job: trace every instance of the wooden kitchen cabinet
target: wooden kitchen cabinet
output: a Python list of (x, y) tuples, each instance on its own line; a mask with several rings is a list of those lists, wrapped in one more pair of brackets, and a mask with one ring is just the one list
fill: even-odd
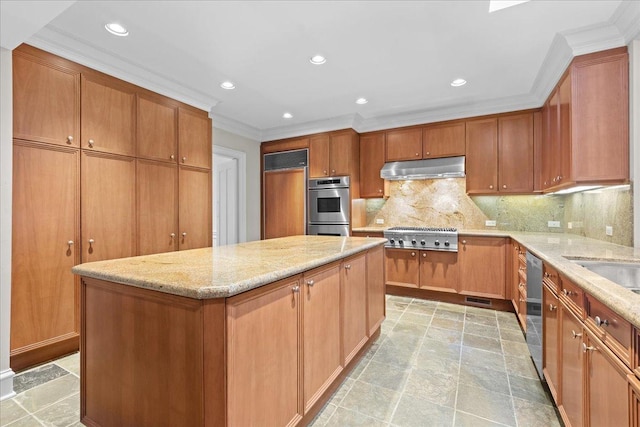
[(468, 194), (485, 193), (497, 192), (498, 178), (498, 131), (496, 118), (487, 118), (489, 119), (472, 120), (466, 121), (466, 190)]
[(385, 281), (386, 285), (398, 286), (414, 288), (418, 288), (420, 283), (419, 278), (420, 270), (418, 258), (419, 254), (418, 250), (401, 249), (385, 248)]
[[(341, 352), (341, 325), (340, 312), (341, 290), (340, 264), (333, 264), (330, 268), (314, 270), (304, 276), (301, 288), (301, 295), (303, 299), (303, 333), (304, 339), (303, 364), (304, 413), (306, 413), (321, 396), (341, 371), (343, 367)], [(345, 312), (345, 316), (351, 315)]]
[(80, 261), (80, 226), (79, 222), (80, 202), (80, 151), (76, 149), (14, 140), (13, 153), (12, 252), (11, 318), (10, 355), (11, 368), (17, 371), (76, 350), (78, 345), (79, 327), (79, 316), (76, 303), (78, 281), (70, 269)]
[(367, 334), (370, 338), (381, 325), (385, 318), (386, 312), (386, 308), (385, 299), (386, 291), (384, 275), (384, 248), (380, 246), (368, 251), (366, 256), (367, 270), (366, 274), (367, 288)]
[(81, 115), (81, 148), (90, 150), (129, 156), (135, 156), (136, 118), (136, 100), (134, 87), (114, 79), (83, 75), (81, 81), (82, 104)]
[(534, 138), (534, 132), (533, 113), (526, 113), (522, 114), (498, 117), (498, 188), (500, 193), (532, 193), (534, 189), (534, 152), (533, 148)]
[(431, 158), (457, 156), (465, 156), (465, 141), (466, 131), (465, 122), (461, 121), (460, 122), (429, 125), (423, 128), (422, 143), (422, 156), (424, 159)]
[(581, 322), (561, 300), (560, 306), (560, 330), (561, 334), (559, 343), (561, 348), (560, 365), (561, 396), (558, 408), (566, 425), (578, 427), (584, 425), (584, 407), (583, 403), (584, 383), (583, 376), (585, 371), (583, 356), (583, 330)]
[(341, 295), (343, 310), (343, 339), (342, 343), (343, 351), (343, 366), (346, 366), (357, 354), (367, 341), (368, 336), (367, 319), (367, 259), (366, 254), (361, 254), (345, 259), (341, 264)]
[(68, 61), (24, 45), (13, 52), (13, 138), (73, 147), (79, 147), (80, 135), (80, 72), (66, 66)]
[(630, 426), (636, 427), (640, 426), (640, 381), (636, 375), (631, 374), (627, 376), (631, 391), (631, 417)]
[(143, 95), (138, 95), (137, 100), (137, 157), (148, 159), (176, 163), (178, 156), (177, 138), (178, 116), (178, 109), (174, 104), (169, 104), (165, 98), (159, 96)]
[(559, 324), (559, 299), (549, 287), (545, 284), (542, 288), (543, 292), (542, 318), (543, 320), (543, 373), (552, 396), (555, 401), (559, 402), (560, 385), (559, 366), (560, 361)]
[(360, 135), (360, 197), (365, 198), (379, 198), (385, 196), (385, 180), (380, 177), (380, 172), (385, 163), (385, 132), (376, 132)]
[(311, 178), (321, 178), (327, 176), (352, 176), (351, 189), (352, 194), (357, 188), (356, 196), (359, 192), (359, 184), (358, 179), (353, 179), (359, 177), (359, 153), (358, 134), (350, 129), (321, 134), (312, 135), (309, 140), (309, 173)]
[(178, 250), (178, 166), (174, 164), (138, 159), (136, 167), (137, 229), (137, 255), (143, 255), (172, 251)]
[(505, 238), (472, 236), (459, 236), (459, 246), (458, 259), (460, 271), (460, 280), (459, 289), (461, 294), (468, 295), (501, 299), (505, 299), (505, 283), (506, 267)]
[(81, 165), (82, 187), (81, 196), (82, 262), (88, 262), (136, 256), (136, 219), (135, 158), (127, 157), (83, 150), (81, 158)]
[(415, 160), (422, 159), (423, 132), (421, 127), (411, 127), (407, 128), (402, 128), (391, 130), (386, 132), (386, 152), (385, 159), (387, 162), (411, 160)]
[(420, 288), (443, 292), (457, 293), (459, 281), (458, 274), (458, 252), (430, 251), (419, 251), (419, 280)]
[(295, 150), (309, 148), (309, 139), (310, 139), (307, 135), (306, 137), (296, 138), (290, 138), (279, 140), (264, 142), (261, 145), (261, 153), (264, 154), (278, 152)]
[(179, 166), (179, 183), (178, 244), (179, 250), (185, 250), (212, 246), (211, 175), (211, 171), (201, 169)]
[(311, 178), (325, 177), (331, 175), (330, 156), (330, 137), (328, 133), (312, 135), (309, 139), (309, 174)]
[(304, 169), (294, 169), (270, 171), (263, 174), (263, 222), (262, 226), (263, 238), (266, 239), (306, 234), (307, 220), (304, 199), (301, 195), (305, 194), (307, 182)]
[(178, 155), (180, 164), (190, 166), (209, 169), (211, 168), (212, 152), (212, 130), (211, 121), (208, 117), (206, 112), (182, 107), (178, 107)]
[[(302, 337), (300, 328), (301, 298), (308, 294), (308, 286), (300, 284), (300, 275), (262, 288), (227, 299), (227, 339), (227, 426), (271, 425), (276, 426), (295, 425), (303, 416), (301, 403), (300, 386), (302, 380), (299, 362)], [(313, 297), (320, 293), (319, 299), (329, 296), (339, 298), (339, 283), (336, 278), (335, 283), (313, 289)], [(321, 320), (323, 315), (330, 317), (331, 313), (323, 313), (321, 308), (308, 303), (310, 319)], [(326, 334), (336, 334), (337, 318), (331, 325), (313, 324), (307, 327), (320, 329), (327, 326)], [(316, 341), (318, 348), (313, 350), (329, 352)], [(309, 354), (308, 358), (319, 358), (320, 354)], [(331, 305), (329, 310), (337, 310), (338, 305)], [(339, 330), (337, 343), (339, 359)], [(336, 267), (335, 276), (339, 276)]]

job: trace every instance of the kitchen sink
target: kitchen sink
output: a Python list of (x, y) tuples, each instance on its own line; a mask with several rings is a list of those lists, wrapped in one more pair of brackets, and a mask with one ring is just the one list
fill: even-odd
[(578, 260), (570, 260), (573, 262), (595, 273), (636, 293), (640, 294), (640, 263), (606, 262), (600, 261)]

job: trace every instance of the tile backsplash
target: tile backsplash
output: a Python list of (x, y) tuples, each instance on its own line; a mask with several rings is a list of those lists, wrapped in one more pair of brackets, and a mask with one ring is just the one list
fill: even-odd
[[(519, 231), (571, 233), (628, 246), (633, 246), (633, 203), (632, 190), (628, 187), (604, 189), (600, 191), (563, 195), (470, 196), (466, 194), (465, 178), (444, 179), (407, 181), (391, 181), (389, 187), (390, 197), (386, 199), (367, 199), (367, 225), (371, 227), (414, 226), (456, 227), (463, 229), (494, 229)], [(560, 221), (560, 228), (548, 228), (548, 221)], [(496, 227), (485, 227), (485, 220), (496, 220)], [(612, 226), (613, 236), (606, 236), (605, 226)], [(385, 223), (381, 226), (375, 220), (381, 220)]]

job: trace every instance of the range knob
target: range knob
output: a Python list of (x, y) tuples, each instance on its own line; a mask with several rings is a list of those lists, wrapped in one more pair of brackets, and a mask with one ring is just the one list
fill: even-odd
[(417, 242), (416, 241), (416, 240), (417, 239), (412, 239), (411, 242), (414, 246)]
[(421, 240), (421, 242), (420, 242), (422, 246), (425, 246), (426, 245), (426, 241), (425, 240)]
[(434, 242), (435, 246), (440, 246), (440, 242), (437, 240)]
[(398, 243), (400, 244), (398, 245), (403, 245), (403, 240), (401, 239), (399, 239)]
[(449, 241), (445, 241), (444, 245), (447, 247), (451, 246), (450, 245), (450, 242)]
[(389, 240), (390, 244), (394, 244), (395, 243), (395, 239), (394, 238), (390, 238)]

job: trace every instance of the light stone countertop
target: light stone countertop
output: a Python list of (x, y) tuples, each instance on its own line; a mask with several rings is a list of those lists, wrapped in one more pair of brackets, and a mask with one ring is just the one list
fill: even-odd
[(71, 272), (83, 276), (198, 299), (205, 299), (229, 297), (332, 262), (383, 244), (387, 240), (378, 238), (310, 236), (294, 236), (282, 238), (271, 239), (218, 247), (198, 249), (87, 263), (74, 266)]

